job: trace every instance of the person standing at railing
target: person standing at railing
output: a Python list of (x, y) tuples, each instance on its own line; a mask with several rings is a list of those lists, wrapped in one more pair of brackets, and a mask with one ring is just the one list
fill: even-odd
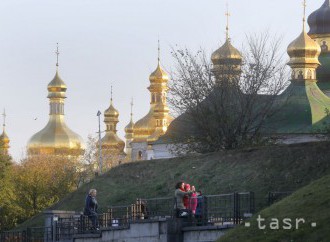
[(186, 195), (191, 196), (191, 194), (195, 191), (185, 191), (184, 188), (185, 184), (181, 181), (182, 182), (178, 182), (175, 187), (176, 188), (175, 193), (175, 199), (176, 205), (175, 203), (176, 216), (179, 217), (187, 217), (189, 214), (189, 210), (187, 210), (184, 204), (184, 196)]
[(202, 223), (203, 208), (204, 198), (201, 191), (197, 191), (197, 205), (195, 215), (196, 220), (197, 218), (197, 225), (201, 225)]
[[(192, 215), (195, 215), (197, 204), (197, 195), (195, 191), (195, 187), (193, 186), (192, 185), (191, 189), (193, 192), (189, 198), (188, 196), (188, 200), (187, 209), (189, 209), (191, 211)], [(189, 191), (190, 189), (189, 183), (188, 185), (187, 183), (185, 187), (186, 191)], [(187, 184), (188, 186), (186, 190), (186, 188)]]
[(98, 204), (96, 199), (96, 195), (97, 193), (96, 189), (90, 189), (89, 193), (86, 198), (85, 201), (84, 215), (88, 216), (92, 223), (92, 230), (99, 230), (98, 225), (98, 213), (97, 215)]

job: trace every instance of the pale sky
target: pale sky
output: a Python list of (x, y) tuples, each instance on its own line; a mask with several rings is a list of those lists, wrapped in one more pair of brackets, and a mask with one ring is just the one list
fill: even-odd
[[(246, 34), (268, 30), (271, 34), (283, 35), (283, 51), (302, 31), (302, 0), (146, 0), (0, 0), (0, 110), (6, 107), (7, 117), (7, 133), (11, 140), (10, 153), (17, 161), (21, 158), (30, 137), (44, 127), (48, 120), (48, 111), (47, 86), (54, 76), (56, 59), (55, 52), (57, 41), (60, 46), (60, 74), (68, 88), (65, 108), (66, 122), (71, 129), (81, 135), (86, 142), (88, 134), (96, 135), (98, 127), (97, 110), (103, 111), (108, 108), (110, 100), (110, 86), (113, 85), (113, 94), (114, 104), (120, 114), (118, 128), (118, 135), (124, 140), (124, 128), (129, 121), (130, 105), (131, 96), (134, 98), (134, 122), (142, 117), (149, 111), (149, 75), (157, 66), (157, 40), (159, 35), (161, 43), (161, 62), (165, 70), (169, 72), (174, 69), (173, 60), (170, 53), (172, 45), (196, 50), (201, 46), (211, 53), (223, 43), (225, 36), (225, 22), (226, 2), (228, 2), (231, 15), (230, 22), (230, 36), (235, 47), (240, 48), (244, 42)], [(307, 15), (321, 6), (324, 0), (307, 0)]]

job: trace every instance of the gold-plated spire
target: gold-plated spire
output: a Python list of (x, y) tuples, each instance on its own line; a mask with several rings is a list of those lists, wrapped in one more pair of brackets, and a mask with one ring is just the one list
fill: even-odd
[(131, 135), (129, 134), (133, 134), (134, 123), (133, 120), (133, 99), (132, 97), (130, 105), (131, 107), (130, 120), (129, 124), (125, 127), (125, 131), (126, 133), (125, 138), (128, 139), (133, 138), (131, 137), (127, 137)]
[(160, 61), (160, 41), (158, 37), (158, 64)]
[(111, 103), (113, 99), (113, 93), (112, 84), (111, 86)]
[(56, 66), (58, 70), (59, 62), (59, 53), (60, 55), (59, 49), (59, 45), (57, 42), (57, 46), (56, 51), (55, 53), (57, 58), (56, 59)]
[(2, 115), (3, 117), (3, 130), (5, 130), (6, 122), (6, 113), (5, 108)]
[(131, 103), (131, 110), (130, 117), (131, 115), (131, 120), (133, 120), (133, 97), (132, 97), (131, 101), (130, 105)]
[(307, 3), (306, 5), (306, 0), (304, 0), (303, 3), (303, 30), (305, 33), (305, 29), (306, 15), (306, 9)]
[(133, 97), (132, 97), (130, 105), (131, 107), (130, 121), (126, 127), (125, 128), (126, 147), (126, 152), (127, 156), (126, 159), (128, 160), (132, 160), (132, 149), (131, 142), (133, 141), (134, 137), (134, 125), (135, 125), (133, 121)]
[(226, 40), (229, 40), (229, 20), (230, 14), (228, 6), (228, 2), (227, 1), (226, 6), (227, 10), (225, 14), (226, 16)]

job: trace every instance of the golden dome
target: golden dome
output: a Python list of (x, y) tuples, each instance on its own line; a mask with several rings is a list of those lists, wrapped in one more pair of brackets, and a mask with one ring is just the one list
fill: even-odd
[(215, 65), (227, 60), (234, 60), (241, 61), (242, 59), (241, 53), (232, 45), (229, 38), (227, 38), (225, 43), (218, 49), (212, 54), (211, 59), (213, 64)]
[(119, 138), (114, 132), (107, 132), (103, 138), (101, 139), (102, 143), (102, 146), (111, 147), (117, 147), (121, 149), (122, 150), (124, 149), (125, 145), (124, 141)]
[(125, 128), (125, 132), (128, 133), (133, 133), (135, 123), (134, 125), (134, 123), (132, 119), (131, 119), (129, 123)]
[(153, 116), (154, 112), (153, 108), (151, 108), (146, 116), (145, 116), (136, 122), (134, 126), (134, 134), (136, 131), (141, 132), (147, 132), (152, 131), (155, 129), (156, 121), (154, 117)]
[(321, 52), (321, 49), (317, 42), (316, 42), (308, 36), (304, 29), (303, 32), (288, 46), (287, 51), (288, 55), (290, 56), (290, 60), (288, 63), (289, 66), (304, 64), (314, 64), (318, 65), (320, 64), (318, 58)]
[(3, 154), (8, 154), (8, 149), (9, 151), (10, 145), (9, 147), (10, 140), (6, 132), (5, 131), (5, 127), (4, 125), (3, 132), (0, 136), (0, 142), (3, 142), (0, 145), (1, 145), (0, 149)]
[(59, 75), (58, 70), (57, 70), (55, 75), (52, 81), (48, 84), (47, 88), (49, 93), (48, 96), (48, 98), (65, 98), (65, 93), (67, 89), (67, 87), (66, 85)]
[(118, 110), (114, 108), (113, 103), (111, 98), (111, 100), (110, 106), (109, 108), (105, 110), (104, 115), (107, 116), (111, 116), (118, 117), (119, 115), (119, 114)]
[(4, 142), (5, 143), (9, 143), (10, 140), (5, 130), (3, 130), (3, 132), (0, 136), (0, 140)]
[(149, 77), (150, 82), (167, 82), (169, 79), (168, 74), (161, 68), (160, 63), (158, 60), (158, 64), (156, 70), (154, 72), (153, 71)]
[(81, 155), (84, 149), (84, 142), (80, 136), (68, 128), (64, 120), (64, 103), (65, 93), (67, 88), (64, 82), (60, 77), (57, 69), (55, 76), (51, 82), (49, 83), (47, 88), (49, 92), (48, 97), (50, 100), (50, 109), (49, 120), (46, 126), (40, 131), (32, 136), (28, 142), (28, 150), (30, 154), (52, 154), (77, 155)]
[(84, 148), (84, 142), (80, 136), (68, 128), (64, 121), (64, 115), (51, 115), (48, 124), (39, 132), (32, 136), (28, 143), (28, 150), (33, 154), (53, 154), (58, 152), (63, 153), (71, 153), (71, 151), (78, 152), (80, 155)]

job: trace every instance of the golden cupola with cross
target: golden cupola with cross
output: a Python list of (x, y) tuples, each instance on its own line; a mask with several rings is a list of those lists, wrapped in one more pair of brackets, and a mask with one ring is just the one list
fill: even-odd
[(0, 136), (0, 152), (5, 155), (8, 155), (9, 153), (9, 152), (10, 144), (9, 146), (10, 140), (6, 132), (6, 128), (5, 130), (6, 124), (6, 116), (5, 109), (2, 115), (3, 115), (3, 131), (1, 135)]
[(232, 81), (233, 79), (237, 79), (240, 75), (241, 71), (242, 60), (242, 56), (240, 52), (232, 45), (231, 40), (229, 36), (229, 18), (230, 14), (227, 6), (226, 18), (227, 16), (226, 33), (226, 39), (224, 44), (212, 54), (211, 58), (212, 64), (213, 62), (213, 67), (212, 71), (218, 84), (225, 80)]
[(104, 111), (104, 122), (106, 126), (105, 135), (101, 140), (102, 152), (106, 153), (108, 155), (120, 155), (125, 154), (124, 151), (125, 145), (124, 141), (119, 138), (117, 134), (117, 125), (119, 121), (119, 114), (118, 110), (114, 107), (113, 103), (112, 94), (112, 87), (111, 90), (111, 95), (110, 104), (109, 108)]
[(155, 71), (151, 73), (149, 77), (150, 85), (148, 89), (150, 93), (150, 109), (147, 115), (142, 118), (135, 123), (133, 131), (134, 135), (133, 142), (151, 142), (156, 140), (162, 135), (166, 132), (168, 126), (173, 119), (169, 114), (169, 109), (167, 105), (167, 98), (169, 75), (162, 69), (160, 62), (160, 48), (158, 45), (158, 63)]
[(64, 118), (64, 102), (66, 95), (67, 86), (66, 85), (59, 75), (58, 64), (58, 60), (59, 52), (57, 47), (56, 55), (57, 54), (56, 72), (54, 78), (48, 85), (48, 94), (50, 111), (49, 112), (49, 121), (45, 127), (30, 138), (27, 147), (29, 155), (61, 155), (78, 156), (83, 154), (85, 147), (83, 139), (66, 125)]
[(303, 81), (307, 80), (311, 81), (312, 80), (316, 81), (316, 69), (320, 64), (319, 60), (318, 58), (321, 52), (321, 48), (319, 44), (315, 41), (306, 33), (305, 20), (305, 13), (306, 3), (304, 3), (304, 9), (303, 28), (302, 33), (287, 47), (287, 52), (290, 58), (288, 65), (292, 68), (291, 79), (293, 81)]

